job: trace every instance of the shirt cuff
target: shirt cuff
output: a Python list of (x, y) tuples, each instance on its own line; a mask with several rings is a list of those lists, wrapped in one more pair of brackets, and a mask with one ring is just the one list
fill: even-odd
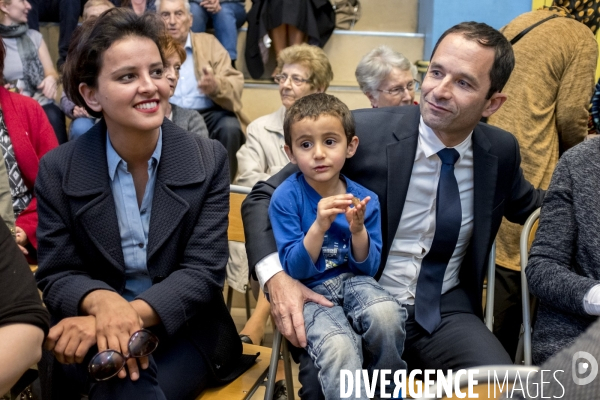
[(584, 298), (584, 311), (590, 315), (599, 316), (600, 314), (600, 284), (599, 284), (592, 287), (587, 293)]
[(284, 271), (280, 261), (278, 253), (275, 252), (270, 254), (262, 259), (256, 264), (255, 269), (258, 279), (260, 286), (264, 293), (268, 293), (268, 291), (265, 287), (265, 283), (275, 275), (279, 272)]

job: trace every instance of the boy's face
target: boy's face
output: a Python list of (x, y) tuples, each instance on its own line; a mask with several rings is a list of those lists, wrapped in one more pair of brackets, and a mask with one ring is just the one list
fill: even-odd
[(286, 145), (285, 150), (292, 163), (298, 165), (308, 183), (314, 188), (326, 188), (337, 183), (342, 168), (346, 158), (352, 157), (356, 151), (359, 140), (355, 135), (348, 144), (342, 123), (336, 116), (322, 115), (315, 120), (307, 118), (291, 124), (291, 148)]

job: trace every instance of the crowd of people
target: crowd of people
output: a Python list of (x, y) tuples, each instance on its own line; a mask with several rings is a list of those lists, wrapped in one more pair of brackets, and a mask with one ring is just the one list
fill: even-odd
[[(242, 343), (261, 344), (269, 316), (289, 342), (300, 365), (301, 399), (338, 399), (340, 369), (453, 370), (485, 365), (508, 365), (514, 363), (521, 319), (518, 246), (519, 226), (541, 206), (540, 223), (526, 272), (531, 293), (540, 301), (533, 333), (533, 363), (541, 365), (564, 351), (596, 321), (600, 311), (600, 253), (597, 246), (600, 215), (595, 209), (600, 164), (598, 140), (585, 141), (598, 49), (594, 37), (600, 18), (596, 3), (555, 0), (552, 6), (519, 16), (499, 31), (483, 23), (464, 22), (447, 29), (436, 43), (422, 80), (410, 60), (387, 45), (368, 51), (355, 68), (356, 81), (372, 108), (350, 111), (342, 101), (326, 93), (335, 76), (323, 46), (329, 34), (330, 8), (307, 2), (255, 1), (248, 17), (263, 19), (255, 28), (272, 36), (278, 62), (272, 76), (279, 89), (281, 107), (251, 122), (242, 111), (243, 73), (237, 69), (237, 31), (246, 19), (243, 1), (211, 0), (50, 1), (0, 0), (0, 216), (0, 358), (0, 394), (7, 392), (27, 368), (38, 362), (43, 399), (127, 399), (131, 398), (194, 399), (206, 388), (230, 383), (255, 363), (256, 356), (242, 354)], [(251, 279), (256, 285), (257, 308), (239, 333), (221, 295), (224, 283), (243, 292)], [(252, 188), (242, 207), (246, 244), (227, 241), (230, 183)], [(482, 322), (482, 295), (489, 254), (495, 241), (498, 247), (493, 333)], [(56, 70), (39, 29), (39, 21), (60, 20), (59, 58)], [(539, 48), (541, 38), (552, 37), (553, 49)], [(28, 265), (38, 265), (34, 277)]]

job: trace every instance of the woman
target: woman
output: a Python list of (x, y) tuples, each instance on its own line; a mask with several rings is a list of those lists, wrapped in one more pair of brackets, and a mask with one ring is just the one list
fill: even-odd
[(406, 57), (386, 46), (382, 45), (371, 51), (363, 57), (356, 68), (355, 75), (361, 89), (368, 98), (373, 108), (419, 104), (414, 101), (415, 93), (419, 88), (419, 82), (415, 79), (417, 74), (417, 69)]
[[(257, 119), (248, 125), (246, 142), (237, 153), (238, 173), (234, 184), (251, 187), (260, 180), (266, 180), (288, 164), (289, 160), (283, 149), (284, 144), (283, 123), (285, 112), (300, 98), (316, 92), (325, 92), (333, 78), (332, 68), (324, 51), (316, 46), (302, 44), (286, 48), (280, 53), (277, 64), (275, 80), (279, 85), (279, 92), (282, 105), (277, 111)], [(243, 291), (248, 279), (247, 262), (244, 246), (234, 242), (230, 242), (231, 259), (228, 265), (228, 284), (239, 291)], [(255, 312), (241, 332), (245, 339), (258, 344), (262, 338), (264, 327), (270, 311), (269, 304), (261, 293)]]
[(43, 108), (53, 128), (59, 143), (63, 143), (67, 141), (65, 118), (64, 114), (54, 102), (57, 91), (58, 75), (53, 66), (48, 49), (40, 33), (27, 28), (27, 15), (31, 7), (27, 0), (0, 0), (0, 35), (6, 47), (6, 60), (3, 72), (5, 80), (10, 87), (29, 97), (33, 97)]
[[(173, 39), (170, 35), (165, 35), (162, 39), (162, 44), (161, 44), (163, 55), (165, 59), (165, 75), (169, 83), (170, 92), (169, 97), (173, 97), (179, 78), (179, 72), (181, 67), (187, 56), (185, 50), (181, 44)], [(166, 109), (165, 115), (174, 123), (186, 131), (208, 138), (208, 130), (201, 114), (194, 110), (182, 108), (169, 102)]]
[(600, 191), (600, 140), (593, 139), (582, 143), (566, 152), (560, 159), (555, 170), (542, 207), (539, 225), (526, 270), (527, 279), (531, 291), (540, 301), (533, 333), (533, 362), (538, 365), (560, 350), (568, 346), (595, 321), (600, 313), (600, 247), (598, 243), (598, 233), (600, 229), (600, 213), (598, 209), (597, 198)]
[[(253, 361), (241, 355), (242, 348), (232, 320), (224, 304), (222, 293), (227, 257), (227, 222), (229, 187), (227, 152), (219, 143), (189, 133), (164, 119), (170, 86), (164, 76), (160, 39), (165, 26), (150, 13), (139, 17), (131, 9), (115, 8), (83, 24), (77, 40), (71, 45), (64, 69), (64, 83), (68, 96), (92, 115), (103, 117), (86, 135), (48, 154), (41, 163), (35, 192), (39, 194), (39, 268), (36, 278), (54, 322), (46, 343), (58, 362), (73, 365), (55, 366), (55, 378), (66, 377), (68, 383), (54, 381), (53, 389), (84, 391), (90, 399), (194, 399), (206, 386), (232, 380)], [(128, 344), (136, 339), (141, 328), (150, 329), (161, 342), (151, 357), (127, 358), (127, 367), (118, 372), (118, 377), (99, 382), (91, 379), (87, 372), (89, 358), (109, 348), (126, 355), (133, 351)], [(68, 394), (53, 394), (53, 398), (67, 398)]]
[[(55, 135), (41, 106), (32, 99), (19, 94), (10, 92), (4, 88), (4, 83), (0, 78), (0, 147), (6, 169), (9, 173), (9, 182), (13, 208), (17, 243), (30, 262), (36, 263), (35, 254), (37, 248), (36, 231), (38, 223), (37, 204), (34, 188), (40, 160), (42, 156), (58, 145)], [(0, 70), (4, 69), (5, 57), (5, 49), (4, 44), (0, 42)]]

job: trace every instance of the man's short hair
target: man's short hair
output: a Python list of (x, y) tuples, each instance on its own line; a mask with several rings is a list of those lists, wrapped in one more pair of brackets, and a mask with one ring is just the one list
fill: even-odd
[(504, 35), (497, 30), (484, 23), (472, 22), (463, 22), (452, 27), (444, 32), (437, 42), (432, 52), (431, 59), (432, 59), (439, 45), (445, 37), (451, 34), (461, 34), (468, 40), (475, 41), (483, 46), (493, 48), (495, 55), (494, 62), (490, 70), (490, 78), (491, 84), (486, 98), (489, 99), (493, 94), (502, 90), (509, 78), (515, 64), (515, 60), (513, 50), (511, 45)]
[(295, 101), (286, 113), (284, 120), (284, 136), (285, 144), (292, 149), (291, 127), (295, 123), (307, 118), (315, 120), (324, 115), (328, 115), (337, 118), (342, 124), (348, 144), (355, 135), (355, 122), (352, 114), (346, 105), (336, 97), (325, 93), (315, 93), (303, 97)]
[(189, 14), (191, 14), (189, 0), (155, 0), (155, 8), (157, 13), (160, 13), (160, 6), (162, 1), (180, 1), (183, 3), (184, 7)]
[(402, 71), (410, 71), (415, 80), (417, 76), (417, 69), (405, 56), (385, 45), (381, 45), (367, 53), (361, 60), (356, 68), (355, 75), (361, 89), (366, 94), (370, 93), (377, 98), (379, 94), (377, 90), (388, 75), (396, 68)]
[(83, 20), (87, 20), (86, 14), (87, 10), (92, 7), (103, 6), (104, 6), (108, 9), (114, 8), (115, 7), (113, 3), (108, 0), (87, 0), (87, 1), (83, 8), (82, 16)]
[(329, 87), (329, 83), (333, 80), (333, 71), (327, 56), (325, 52), (320, 48), (316, 46), (303, 43), (305, 44), (294, 45), (286, 48), (279, 53), (277, 60), (276, 74), (279, 74), (285, 64), (299, 64), (309, 69), (310, 74), (309, 78), (312, 89), (320, 89), (325, 90)]

